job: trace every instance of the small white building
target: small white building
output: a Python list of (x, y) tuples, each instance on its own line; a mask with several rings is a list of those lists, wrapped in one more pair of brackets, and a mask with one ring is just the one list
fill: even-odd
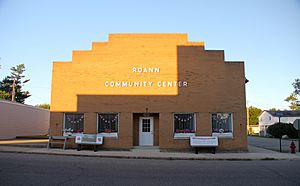
[(259, 135), (260, 131), (260, 129), (258, 125), (250, 125), (249, 128), (248, 133), (251, 135)]
[(292, 124), (296, 121), (294, 120), (300, 119), (300, 111), (268, 111), (266, 110), (262, 112), (262, 114), (258, 117), (259, 121), (259, 130), (260, 128), (259, 136), (267, 136), (267, 128), (272, 125), (279, 122), (284, 123), (290, 123)]

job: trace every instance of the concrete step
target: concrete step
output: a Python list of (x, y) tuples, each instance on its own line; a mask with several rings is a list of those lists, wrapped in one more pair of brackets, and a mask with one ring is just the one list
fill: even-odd
[(145, 152), (149, 151), (154, 152), (160, 152), (159, 146), (134, 146), (133, 149), (130, 150), (133, 152)]

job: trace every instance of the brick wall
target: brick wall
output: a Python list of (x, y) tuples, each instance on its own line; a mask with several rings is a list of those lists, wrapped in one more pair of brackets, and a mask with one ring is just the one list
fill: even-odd
[[(109, 42), (93, 43), (92, 51), (81, 51), (73, 53), (73, 62), (67, 63), (54, 63), (53, 68), (51, 110), (51, 127), (62, 129), (63, 121), (61, 116), (62, 112), (85, 112), (85, 131), (96, 133), (96, 112), (115, 112), (120, 113), (119, 124), (119, 139), (105, 139), (105, 148), (130, 148), (137, 143), (134, 113), (144, 113), (147, 108), (149, 113), (158, 113), (158, 121), (159, 135), (154, 137), (161, 149), (180, 149), (189, 148), (189, 140), (174, 140), (173, 135), (173, 112), (196, 112), (197, 122), (197, 135), (212, 135), (211, 112), (233, 112), (233, 138), (220, 139), (220, 149), (229, 150), (247, 150), (246, 124), (245, 86), (244, 62), (224, 62), (224, 50), (205, 50), (203, 42), (188, 42), (186, 34), (118, 34), (109, 36)], [(96, 72), (104, 66), (100, 63), (113, 63), (117, 60), (129, 63), (132, 58), (134, 62), (155, 60), (158, 65), (169, 59), (171, 61), (176, 59), (178, 75), (178, 80), (187, 80), (189, 86), (171, 90), (172, 94), (177, 91), (176, 95), (167, 95), (163, 92), (158, 95), (127, 95), (122, 92), (115, 91), (115, 95), (105, 95), (95, 90), (98, 85), (97, 78), (103, 74)], [(126, 58), (121, 49), (127, 48)]]

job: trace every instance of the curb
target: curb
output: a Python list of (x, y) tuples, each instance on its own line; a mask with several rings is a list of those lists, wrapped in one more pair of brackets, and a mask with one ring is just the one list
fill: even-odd
[(145, 156), (141, 156), (115, 155), (108, 155), (94, 154), (96, 155), (88, 154), (69, 154), (65, 153), (49, 152), (37, 152), (27, 151), (7, 150), (3, 150), (5, 151), (0, 150), (0, 153), (10, 153), (29, 154), (50, 155), (66, 156), (85, 157), (91, 157), (108, 158), (129, 159), (143, 159), (164, 160), (196, 160), (225, 161), (247, 161), (264, 160), (262, 161), (271, 160), (296, 160), (298, 159), (288, 158), (280, 158), (272, 157), (252, 158), (228, 158), (208, 157), (169, 157)]

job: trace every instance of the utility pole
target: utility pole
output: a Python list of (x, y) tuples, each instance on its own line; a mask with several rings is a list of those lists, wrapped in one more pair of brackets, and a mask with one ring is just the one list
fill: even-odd
[(15, 100), (15, 79), (13, 80), (12, 89), (12, 94), (11, 92), (12, 96), (11, 101), (14, 102)]
[(247, 135), (250, 135), (250, 123), (249, 108), (249, 102), (247, 99), (246, 103), (246, 107), (247, 117)]

